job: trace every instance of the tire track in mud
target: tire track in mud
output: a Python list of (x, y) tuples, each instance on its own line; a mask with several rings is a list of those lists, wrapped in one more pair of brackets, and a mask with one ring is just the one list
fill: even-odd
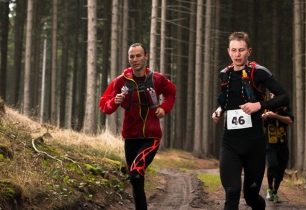
[(174, 170), (167, 169), (163, 169), (160, 173), (161, 176), (165, 177), (165, 185), (163, 189), (158, 189), (158, 191), (153, 194), (148, 200), (149, 206), (148, 210), (155, 210), (159, 209), (166, 210), (192, 210), (194, 209), (203, 210), (207, 208), (201, 208), (203, 205), (203, 201), (200, 197), (204, 196), (202, 189), (203, 189), (202, 184), (193, 174), (185, 173)]

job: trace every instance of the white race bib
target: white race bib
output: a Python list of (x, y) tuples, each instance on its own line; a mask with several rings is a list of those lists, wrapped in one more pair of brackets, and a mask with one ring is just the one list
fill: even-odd
[(251, 115), (247, 114), (241, 109), (238, 109), (234, 110), (228, 110), (227, 113), (227, 129), (229, 130), (236, 129), (240, 129), (252, 127), (252, 124)]

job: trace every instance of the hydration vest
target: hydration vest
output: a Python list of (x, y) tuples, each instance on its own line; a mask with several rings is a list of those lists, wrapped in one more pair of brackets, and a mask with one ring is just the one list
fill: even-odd
[[(249, 63), (248, 64), (245, 69), (242, 70), (242, 77), (241, 75), (242, 83), (242, 88), (243, 88), (248, 102), (252, 102), (261, 101), (265, 100), (266, 96), (266, 91), (264, 87), (260, 86), (256, 86), (255, 82), (254, 81), (254, 73), (256, 70), (256, 66), (257, 66), (256, 62), (253, 61)], [(218, 98), (218, 101), (222, 108), (225, 108), (228, 95), (227, 91), (229, 83), (230, 75), (230, 71), (234, 70), (233, 69), (233, 65), (230, 65), (221, 71), (220, 77), (221, 83), (220, 82), (221, 88), (221, 92)]]
[(152, 109), (157, 107), (159, 105), (158, 101), (159, 102), (157, 95), (155, 91), (153, 77), (153, 71), (150, 71), (146, 77), (143, 83), (137, 85), (135, 81), (131, 79), (125, 79), (127, 80), (124, 87), (126, 87), (128, 92), (128, 96), (129, 104), (127, 110), (129, 110), (132, 104), (132, 101), (133, 93), (136, 89), (139, 93), (139, 97), (143, 96), (146, 98), (142, 100), (140, 98), (141, 104), (139, 105), (146, 106), (147, 106)]

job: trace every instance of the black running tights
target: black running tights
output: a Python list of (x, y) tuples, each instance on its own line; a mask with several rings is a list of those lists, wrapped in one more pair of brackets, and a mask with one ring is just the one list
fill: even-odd
[(127, 164), (129, 169), (130, 181), (132, 185), (133, 190), (133, 194), (135, 205), (135, 210), (147, 210), (147, 205), (145, 192), (144, 187), (144, 178), (145, 170), (150, 164), (153, 160), (159, 147), (160, 143), (160, 139), (125, 139), (125, 155)]

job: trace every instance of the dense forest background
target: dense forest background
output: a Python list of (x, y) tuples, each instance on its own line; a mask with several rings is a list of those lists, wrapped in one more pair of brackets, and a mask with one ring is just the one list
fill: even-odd
[(105, 89), (109, 81), (117, 75), (128, 65), (127, 54), (129, 45), (135, 42), (141, 42), (147, 46), (150, 54), (149, 67), (165, 74), (177, 85), (177, 99), (173, 112), (163, 120), (164, 135), (163, 148), (177, 148), (193, 152), (196, 156), (217, 157), (222, 129), (222, 125), (214, 125), (210, 119), (212, 111), (217, 107), (216, 96), (218, 90), (217, 77), (219, 71), (230, 63), (227, 53), (228, 35), (234, 31), (244, 31), (250, 34), (253, 51), (251, 59), (268, 68), (285, 87), (291, 96), (293, 113), (296, 121), (290, 128), (290, 137), (291, 167), (306, 172), (305, 115), (305, 97), (306, 3), (302, 0), (230, 0), (154, 0), (148, 1), (126, 0), (64, 0), (0, 0), (0, 95), (8, 104), (26, 115), (36, 119), (43, 123), (50, 123), (60, 127), (95, 134), (107, 129), (115, 133), (120, 132), (121, 112), (106, 117), (98, 111), (98, 102), (101, 94)]

